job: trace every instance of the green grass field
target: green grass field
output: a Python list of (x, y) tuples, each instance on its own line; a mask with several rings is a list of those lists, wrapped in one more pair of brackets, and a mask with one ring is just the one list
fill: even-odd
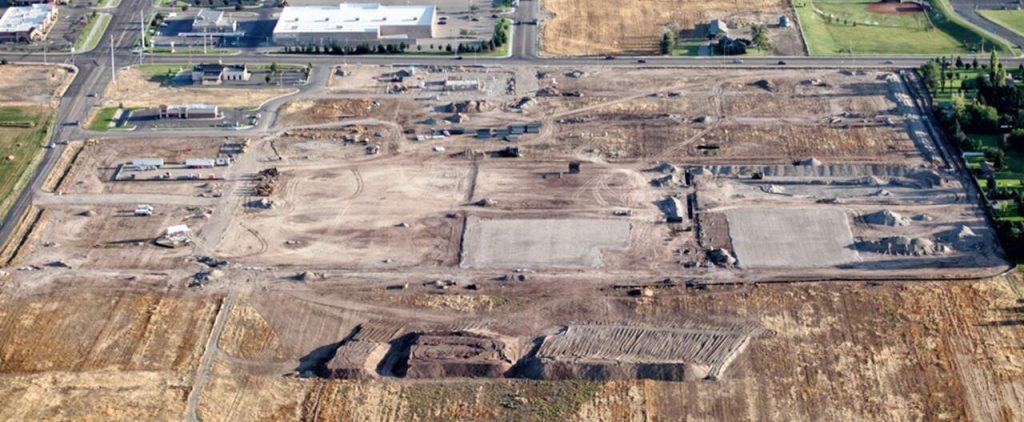
[[(793, 3), (802, 27), (811, 55), (831, 55), (852, 54), (860, 55), (883, 54), (951, 54), (977, 52), (983, 44), (987, 52), (994, 48), (1002, 54), (1012, 54), (1012, 47), (1005, 42), (985, 33), (954, 16), (949, 15), (948, 4), (943, 4), (944, 0), (936, 0), (934, 9), (926, 16), (923, 12), (894, 15), (886, 15), (869, 12), (865, 8), (875, 1), (855, 0), (797, 0)], [(831, 23), (827, 16), (834, 16)], [(815, 11), (815, 7), (824, 14)]]
[(96, 113), (92, 120), (88, 124), (87, 129), (94, 131), (105, 131), (110, 129), (109, 123), (113, 121), (113, 118), (119, 107), (108, 107), (102, 109)]
[(979, 10), (978, 12), (984, 17), (1018, 34), (1024, 35), (1024, 11), (1014, 10)]
[(30, 128), (0, 127), (0, 214), (5, 214), (19, 191), (27, 182), (30, 171), (37, 161), (37, 157), (42, 153), (51, 122), (50, 113), (41, 108), (0, 107), (0, 121), (31, 121), (34, 125)]

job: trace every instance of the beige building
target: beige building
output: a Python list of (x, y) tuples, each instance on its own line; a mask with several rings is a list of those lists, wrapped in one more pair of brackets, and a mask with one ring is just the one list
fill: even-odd
[(33, 4), (28, 6), (12, 7), (7, 10), (0, 19), (0, 42), (34, 42), (44, 40), (58, 18), (58, 10), (56, 6), (51, 4)]

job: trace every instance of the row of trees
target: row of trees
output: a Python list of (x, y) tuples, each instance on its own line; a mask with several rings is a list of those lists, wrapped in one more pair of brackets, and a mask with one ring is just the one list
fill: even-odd
[[(952, 96), (950, 106), (937, 115), (953, 142), (963, 152), (983, 152), (986, 159), (997, 169), (1002, 169), (1006, 164), (1006, 152), (1012, 150), (1024, 151), (1024, 93), (1016, 85), (1013, 79), (996, 54), (992, 53), (987, 64), (979, 63), (977, 58), (966, 64), (960, 57), (950, 60), (944, 57), (931, 60), (920, 68), (920, 74), (929, 88), (935, 92), (950, 92)], [(1015, 259), (1024, 255), (1024, 223), (995, 219), (997, 232), (1008, 254)], [(992, 200), (1011, 201), (1024, 215), (1024, 191), (1017, 189), (999, 189), (995, 178), (989, 177), (985, 184), (986, 197)], [(967, 135), (968, 132), (996, 136), (999, 141), (994, 145), (985, 145)], [(977, 72), (974, 78), (962, 78), (963, 72)], [(1024, 77), (1024, 66), (1019, 66), (1016, 77)], [(965, 96), (966, 91), (976, 91), (972, 99)], [(959, 88), (954, 84), (960, 80)]]

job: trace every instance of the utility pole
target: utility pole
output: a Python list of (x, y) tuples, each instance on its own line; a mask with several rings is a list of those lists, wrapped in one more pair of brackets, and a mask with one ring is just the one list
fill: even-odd
[(47, 54), (47, 45), (44, 40), (43, 48), (45, 50), (43, 51), (44, 65), (48, 65)]
[(143, 64), (144, 57), (144, 53), (146, 46), (145, 27), (144, 16), (144, 12), (140, 10), (140, 39), (139, 62), (141, 64)]
[(112, 82), (116, 85), (116, 68), (114, 60), (114, 38), (112, 33), (110, 36), (110, 42), (111, 74), (111, 78)]

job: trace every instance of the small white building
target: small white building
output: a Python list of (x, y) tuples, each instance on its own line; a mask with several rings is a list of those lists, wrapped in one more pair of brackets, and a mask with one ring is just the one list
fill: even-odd
[(194, 66), (191, 73), (192, 77), (192, 83), (204, 85), (219, 85), (226, 81), (247, 81), (251, 78), (251, 74), (245, 64), (237, 64), (227, 65), (220, 63), (208, 63), (204, 64), (198, 64)]
[(708, 34), (714, 36), (728, 36), (729, 32), (729, 28), (724, 21), (717, 19), (710, 21), (708, 28)]
[(14, 7), (8, 8), (0, 19), (0, 42), (32, 42), (44, 40), (58, 18), (58, 10), (56, 6), (51, 4), (33, 4), (29, 6)]
[(134, 168), (141, 169), (156, 169), (164, 166), (164, 160), (161, 158), (154, 158), (141, 157), (137, 158), (133, 158), (131, 163)]
[(212, 168), (216, 166), (216, 159), (197, 158), (185, 159), (185, 166), (189, 168), (195, 169), (200, 168)]
[(481, 83), (477, 80), (445, 80), (442, 89), (445, 91), (473, 91), (481, 89)]
[(198, 33), (218, 33), (233, 32), (237, 31), (237, 21), (226, 16), (225, 12), (211, 9), (201, 9), (194, 19), (192, 27), (192, 31)]
[(162, 119), (167, 118), (194, 119), (216, 119), (222, 117), (219, 111), (219, 106), (208, 104), (185, 104), (183, 105), (160, 105), (158, 117)]

